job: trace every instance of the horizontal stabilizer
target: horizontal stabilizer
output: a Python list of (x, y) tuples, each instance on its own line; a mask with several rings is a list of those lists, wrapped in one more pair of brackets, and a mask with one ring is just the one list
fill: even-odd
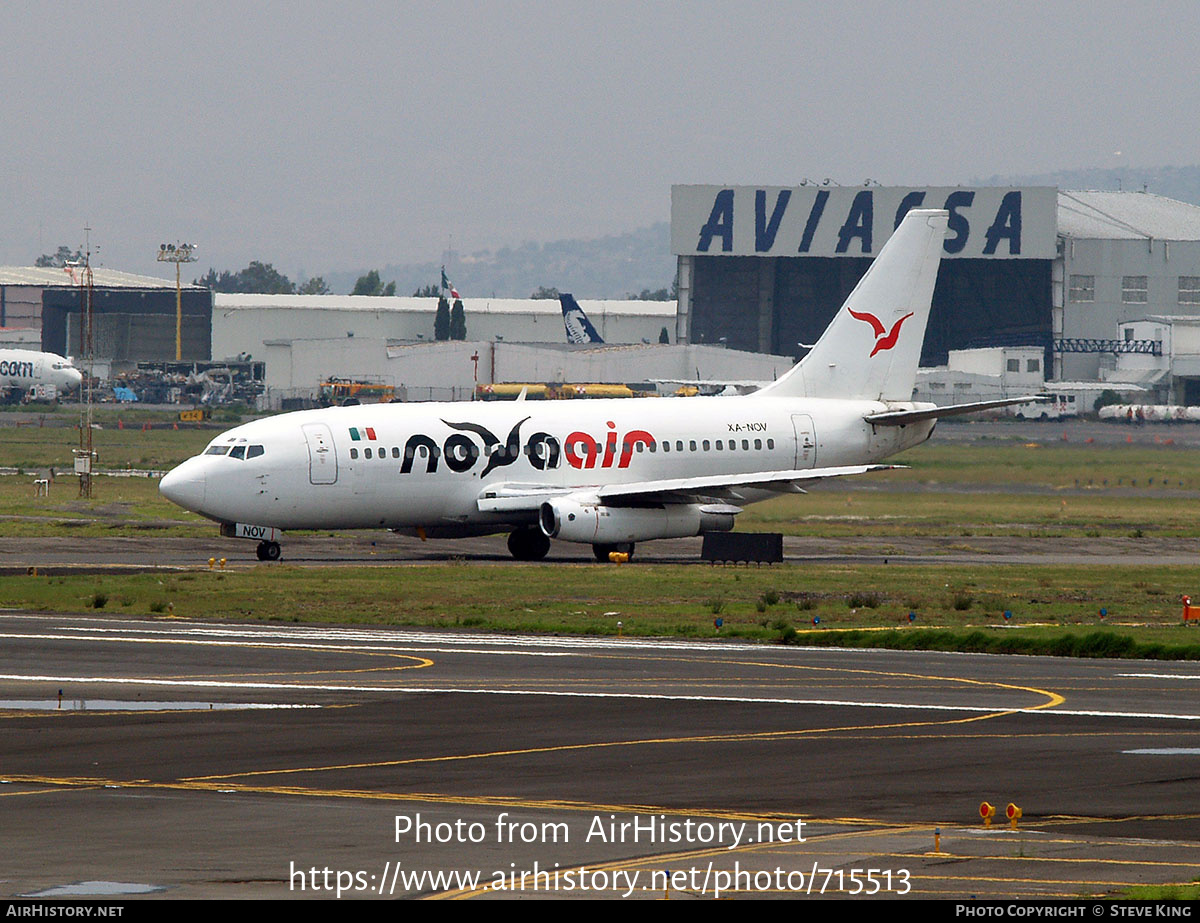
[(1028, 395), (1020, 397), (937, 407), (918, 410), (887, 411), (868, 415), (863, 418), (870, 424), (900, 426), (927, 420), (973, 413), (1006, 406), (1050, 400), (1050, 395)]

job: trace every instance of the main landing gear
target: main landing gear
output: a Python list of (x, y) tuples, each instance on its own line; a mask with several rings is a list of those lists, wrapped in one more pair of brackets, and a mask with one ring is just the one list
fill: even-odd
[(281, 547), (278, 542), (270, 541), (264, 541), (259, 543), (256, 550), (257, 558), (261, 561), (276, 561), (280, 559), (281, 555)]
[(515, 559), (525, 561), (542, 560), (550, 549), (550, 540), (539, 529), (531, 527), (523, 527), (514, 530), (510, 535), (507, 542), (509, 551)]
[(592, 544), (593, 552), (594, 556), (597, 561), (606, 563), (610, 561), (609, 555), (613, 552), (625, 553), (629, 555), (629, 559), (632, 560), (634, 553), (635, 543), (627, 542), (628, 543), (606, 544)]

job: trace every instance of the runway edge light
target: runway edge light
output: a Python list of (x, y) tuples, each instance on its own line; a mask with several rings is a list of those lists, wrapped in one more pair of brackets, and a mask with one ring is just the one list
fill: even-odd
[(979, 809), (980, 816), (984, 821), (986, 827), (990, 827), (995, 813), (996, 807), (985, 801), (980, 804)]

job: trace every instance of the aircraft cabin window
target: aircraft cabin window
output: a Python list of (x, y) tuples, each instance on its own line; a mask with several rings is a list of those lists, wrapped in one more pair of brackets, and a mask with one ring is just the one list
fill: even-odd
[(644, 447), (643, 443), (639, 442), (635, 443), (636, 449), (639, 454), (644, 451)]
[(400, 458), (400, 451), (398, 447), (392, 447), (392, 458), (396, 459)]
[(258, 457), (264, 454), (265, 450), (263, 445), (250, 445), (246, 454), (247, 459)]
[(671, 443), (666, 439), (663, 443), (663, 448), (664, 452), (671, 452)]
[(755, 450), (762, 450), (762, 443), (761, 439), (754, 439), (754, 446)]
[[(676, 440), (676, 451), (680, 452), (684, 451), (684, 443), (680, 440)], [(694, 450), (694, 445), (692, 446), (693, 450)]]
[(359, 457), (358, 448), (350, 448), (350, 456), (352, 459), (356, 459)]
[(709, 440), (703, 440), (702, 443), (703, 451), (710, 451), (710, 444)]
[(689, 440), (689, 449), (693, 452), (697, 451), (697, 444), (695, 440)]
[(743, 438), (742, 443), (742, 448), (745, 452), (749, 450), (749, 441)]
[(730, 440), (728, 444), (728, 449), (732, 451), (737, 449), (736, 440)]
[(650, 442), (647, 447), (651, 453), (656, 453), (656, 442)]
[(246, 452), (246, 446), (242, 445), (237, 445), (229, 453), (230, 458), (244, 459)]
[(207, 455), (223, 455), (227, 454), (229, 450), (229, 446), (219, 446), (215, 445), (208, 448), (205, 453)]
[(767, 446), (768, 450), (772, 450), (776, 447), (773, 439), (769, 438), (767, 441)]
[(716, 450), (724, 450), (724, 444), (722, 440), (716, 440), (715, 445)]
[(371, 459), (373, 456), (372, 449), (367, 447), (364, 451), (364, 455), (366, 459)]

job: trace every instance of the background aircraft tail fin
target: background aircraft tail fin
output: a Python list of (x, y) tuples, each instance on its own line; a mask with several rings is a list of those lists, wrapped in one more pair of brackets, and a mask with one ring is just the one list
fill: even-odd
[(589, 343), (602, 344), (604, 341), (575, 299), (571, 293), (560, 293), (560, 300), (568, 342), (574, 344), (584, 344)]
[(783, 377), (756, 393), (775, 396), (911, 401), (948, 221), (948, 211), (916, 208), (908, 212), (811, 351)]

